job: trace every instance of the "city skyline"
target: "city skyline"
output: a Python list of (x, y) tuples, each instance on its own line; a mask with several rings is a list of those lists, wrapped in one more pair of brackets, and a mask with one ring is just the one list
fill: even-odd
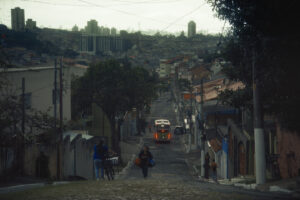
[(93, 1), (87, 0), (66, 0), (62, 1), (54, 0), (2, 0), (2, 4), (0, 8), (0, 22), (11, 28), (11, 23), (10, 9), (19, 7), (25, 10), (25, 21), (29, 18), (35, 20), (40, 28), (44, 27), (66, 29), (70, 30), (76, 24), (81, 29), (85, 28), (86, 23), (92, 19), (97, 20), (99, 26), (103, 26), (111, 28), (114, 27), (119, 30), (146, 31), (150, 30), (164, 32), (177, 33), (181, 31), (187, 32), (187, 23), (192, 20), (197, 24), (197, 33), (202, 32), (215, 34), (221, 32), (228, 27), (228, 23), (224, 28), (225, 23), (215, 17), (211, 7), (207, 4), (205, 0), (200, 1), (190, 0), (180, 1), (182, 0), (153, 0), (133, 1), (113, 0), (108, 3), (102, 0), (97, 0)]

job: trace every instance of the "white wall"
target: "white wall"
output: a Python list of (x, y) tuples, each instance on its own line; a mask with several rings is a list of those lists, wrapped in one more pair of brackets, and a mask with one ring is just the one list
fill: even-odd
[[(27, 68), (9, 69), (5, 75), (11, 85), (11, 93), (15, 93), (17, 95), (22, 95), (22, 78), (25, 77), (25, 93), (31, 93), (31, 108), (41, 111), (49, 111), (49, 115), (52, 116), (54, 115), (54, 108), (52, 100), (52, 91), (54, 88), (54, 69), (53, 65), (48, 67), (40, 68)], [(86, 69), (74, 67), (65, 67), (63, 71), (63, 82), (64, 86), (63, 99), (63, 118), (67, 121), (71, 119), (71, 80), (72, 74), (82, 76), (86, 70)], [(57, 70), (57, 89), (59, 89), (59, 70)], [(57, 101), (57, 116), (59, 116), (59, 101)]]

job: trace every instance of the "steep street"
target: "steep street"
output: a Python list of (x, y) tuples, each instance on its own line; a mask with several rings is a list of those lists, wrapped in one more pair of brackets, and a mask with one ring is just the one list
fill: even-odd
[[(35, 200), (57, 199), (66, 200), (101, 199), (126, 199), (130, 200), (139, 199), (204, 199), (210, 200), (223, 199), (291, 199), (290, 196), (276, 193), (264, 193), (253, 190), (246, 190), (231, 186), (227, 186), (199, 181), (193, 174), (191, 167), (185, 163), (186, 155), (182, 150), (182, 145), (179, 137), (173, 137), (171, 144), (155, 144), (152, 138), (152, 133), (147, 132), (144, 138), (145, 145), (148, 144), (156, 162), (156, 166), (149, 169), (149, 177), (144, 179), (140, 168), (134, 166), (129, 170), (127, 174), (114, 181), (89, 181), (75, 182), (62, 185), (53, 186), (49, 186), (12, 193), (4, 194), (0, 195), (0, 200), (21, 199)], [(150, 117), (151, 119), (160, 118), (165, 118), (169, 119), (173, 126), (176, 124), (174, 109), (172, 107), (172, 102), (169, 101), (171, 95), (167, 93), (153, 103)]]

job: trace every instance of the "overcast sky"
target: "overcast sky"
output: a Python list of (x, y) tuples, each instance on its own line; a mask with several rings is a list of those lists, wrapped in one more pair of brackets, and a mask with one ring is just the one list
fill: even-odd
[[(70, 29), (76, 24), (83, 29), (89, 19), (94, 19), (98, 21), (99, 26), (114, 27), (118, 29), (133, 30), (156, 30), (172, 32), (187, 31), (187, 23), (191, 20), (196, 21), (197, 32), (214, 33), (221, 33), (225, 22), (215, 17), (215, 14), (205, 0), (0, 0), (0, 23), (4, 24), (11, 28), (11, 13), (10, 9), (18, 6), (25, 10), (25, 20), (31, 18), (37, 22), (37, 26), (44, 27)], [(225, 28), (229, 25), (225, 23)]]

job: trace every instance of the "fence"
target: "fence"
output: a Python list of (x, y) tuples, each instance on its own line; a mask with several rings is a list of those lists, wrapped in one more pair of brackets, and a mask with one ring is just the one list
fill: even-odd
[[(95, 144), (99, 141), (100, 137), (96, 137), (84, 138), (79, 133), (74, 139), (69, 136), (65, 137), (63, 142), (63, 146), (61, 154), (62, 158), (62, 173), (64, 178), (72, 177), (74, 176), (81, 177), (85, 179), (93, 179), (94, 175), (93, 162), (93, 148)], [(55, 179), (57, 174), (57, 145), (45, 144), (25, 144), (24, 161), (24, 173), (29, 176), (34, 176), (38, 177), (45, 178)], [(12, 171), (13, 166), (15, 158), (15, 151), (13, 147), (0, 147), (0, 176), (4, 175), (10, 172), (14, 175)], [(105, 138), (100, 138), (104, 139), (105, 142)]]

